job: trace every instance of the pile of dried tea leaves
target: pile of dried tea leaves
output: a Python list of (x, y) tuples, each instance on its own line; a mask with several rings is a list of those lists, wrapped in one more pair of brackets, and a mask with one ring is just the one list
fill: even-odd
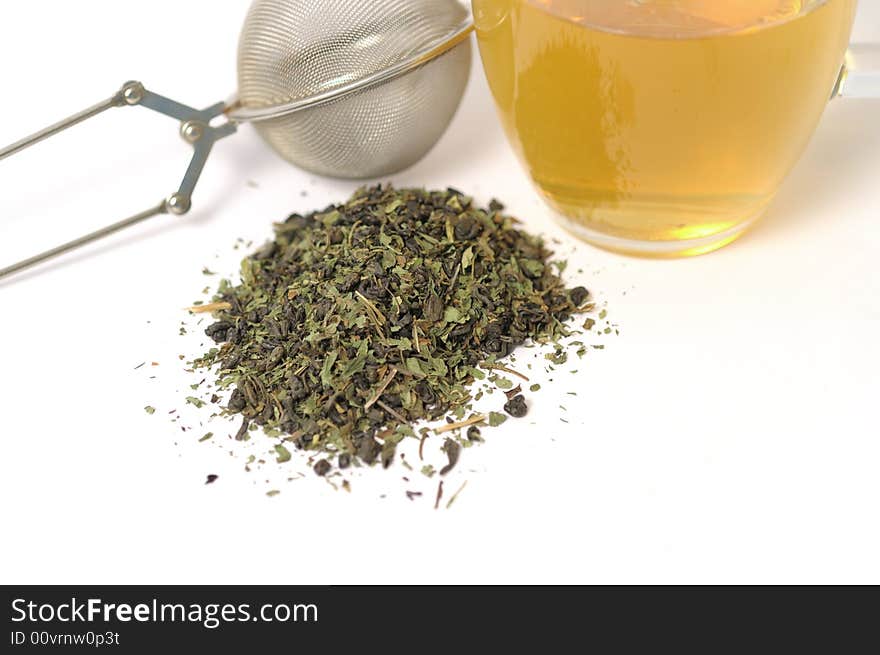
[[(412, 424), (453, 414), (463, 419), (471, 397), (469, 386), (525, 341), (555, 341), (568, 333), (564, 322), (583, 307), (590, 294), (582, 287), (567, 289), (549, 261), (551, 255), (540, 239), (521, 231), (495, 200), (486, 210), (473, 206), (470, 198), (455, 190), (431, 191), (375, 186), (357, 191), (347, 202), (305, 215), (294, 214), (275, 227), (275, 239), (242, 261), (239, 285), (223, 282), (211, 306), (216, 320), (205, 332), (219, 345), (196, 362), (199, 367), (216, 367), (219, 387), (230, 390), (226, 409), (243, 417), (237, 438), (246, 440), (252, 422), (283, 438), (277, 447), (279, 461), (291, 458), (285, 442), (320, 455), (313, 469), (320, 475), (358, 463), (391, 462), (398, 442), (414, 434)], [(512, 396), (505, 409), (512, 417), (526, 414), (522, 396)], [(486, 417), (474, 416), (446, 427), (466, 427), (483, 423)]]

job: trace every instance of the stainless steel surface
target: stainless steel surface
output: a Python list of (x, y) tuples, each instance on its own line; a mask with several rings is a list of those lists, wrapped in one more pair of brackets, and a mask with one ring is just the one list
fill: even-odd
[(465, 3), (458, 0), (271, 0), (255, 0), (242, 29), (238, 60), (239, 104), (229, 112), (232, 119), (253, 121), (258, 132), (283, 158), (300, 167), (334, 177), (361, 178), (382, 176), (409, 166), (426, 154), (446, 129), (462, 97), (470, 69), (470, 13)]
[(223, 115), (226, 108), (225, 103), (218, 103), (204, 110), (197, 110), (145, 89), (140, 82), (127, 82), (114, 96), (32, 135), (18, 142), (0, 150), (0, 159), (11, 155), (98, 114), (112, 107), (141, 105), (157, 112), (181, 121), (180, 136), (194, 147), (193, 155), (178, 189), (158, 205), (128, 218), (0, 270), (0, 278), (20, 271), (157, 215), (167, 213), (180, 216), (190, 210), (194, 190), (214, 143), (236, 131), (236, 124), (228, 120), (215, 127), (209, 124), (212, 120)]
[(159, 205), (69, 242), (4, 268), (0, 269), (0, 279), (31, 267), (55, 257), (107, 236), (152, 217), (167, 212), (167, 201), (163, 200)]
[(95, 116), (111, 108), (125, 104), (120, 92), (116, 95), (92, 106), (10, 145), (0, 149), (0, 160), (19, 152), (70, 127)]
[(314, 106), (389, 80), (416, 69), (465, 41), (475, 29), (469, 12), (464, 11), (460, 22), (451, 29), (447, 35), (423, 46), (393, 65), (362, 77), (344, 76), (352, 81), (329, 85), (324, 90), (320, 90), (288, 102), (266, 106), (234, 107), (226, 114), (231, 118), (241, 122), (253, 122), (277, 117)]

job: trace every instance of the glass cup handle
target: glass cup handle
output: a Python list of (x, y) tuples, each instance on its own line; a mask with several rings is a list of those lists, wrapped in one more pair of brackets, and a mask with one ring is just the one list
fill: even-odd
[(864, 43), (851, 45), (847, 53), (845, 63), (841, 70), (834, 92), (833, 97), (880, 98), (880, 43)]

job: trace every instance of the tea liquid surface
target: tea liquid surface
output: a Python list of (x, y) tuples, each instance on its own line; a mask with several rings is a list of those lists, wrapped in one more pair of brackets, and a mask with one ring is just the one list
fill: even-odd
[(590, 241), (593, 234), (609, 235), (622, 245), (599, 244), (625, 251), (627, 242), (671, 242), (693, 240), (676, 255), (709, 251), (737, 237), (740, 229), (761, 214), (804, 149), (821, 116), (842, 65), (857, 0), (476, 0), (473, 4), (482, 59), (505, 130), (536, 185), (551, 204), (571, 220), (568, 225)]

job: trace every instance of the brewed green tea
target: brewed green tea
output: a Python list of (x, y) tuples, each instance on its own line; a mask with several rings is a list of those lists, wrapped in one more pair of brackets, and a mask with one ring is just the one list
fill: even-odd
[(843, 62), (857, 2), (849, 0), (473, 0), (474, 14), (483, 64), (507, 135), (544, 198), (568, 218), (567, 225), (580, 236), (603, 247), (660, 256), (696, 254), (725, 245), (760, 216), (804, 149), (826, 105)]

